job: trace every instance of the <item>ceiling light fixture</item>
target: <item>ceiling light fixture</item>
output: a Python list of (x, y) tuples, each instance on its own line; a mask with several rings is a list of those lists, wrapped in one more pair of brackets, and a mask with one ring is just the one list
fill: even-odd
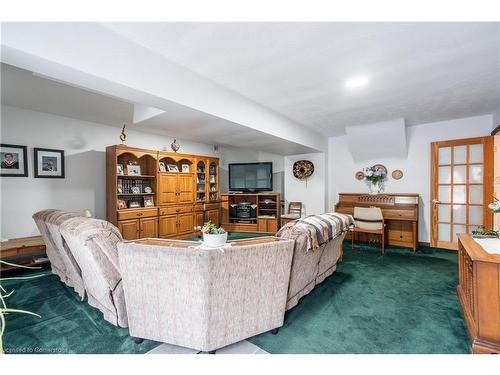
[(369, 79), (363, 76), (357, 76), (359, 77), (354, 77), (346, 81), (345, 86), (347, 88), (355, 88), (363, 86), (367, 84)]

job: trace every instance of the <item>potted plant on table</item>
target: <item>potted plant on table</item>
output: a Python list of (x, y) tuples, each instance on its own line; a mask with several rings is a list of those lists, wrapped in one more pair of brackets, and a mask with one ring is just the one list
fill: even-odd
[(200, 229), (203, 234), (203, 244), (207, 247), (215, 248), (224, 246), (227, 241), (227, 237), (228, 235), (226, 231), (222, 227), (218, 227), (210, 221), (204, 223), (204, 226)]

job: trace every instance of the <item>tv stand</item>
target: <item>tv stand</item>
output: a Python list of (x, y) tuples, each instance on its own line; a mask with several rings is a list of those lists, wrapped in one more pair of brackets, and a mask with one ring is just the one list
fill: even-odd
[[(232, 192), (221, 194), (222, 220), (221, 226), (228, 232), (244, 232), (265, 233), (274, 234), (278, 231), (279, 227), (281, 211), (280, 193), (251, 193)], [(255, 206), (255, 215), (250, 215), (250, 217), (240, 217), (235, 214), (237, 206), (244, 202)]]

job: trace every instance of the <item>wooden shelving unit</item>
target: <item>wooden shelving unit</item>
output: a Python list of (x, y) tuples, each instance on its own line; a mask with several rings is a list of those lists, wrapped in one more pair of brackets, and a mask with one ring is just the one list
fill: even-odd
[[(196, 228), (209, 220), (218, 225), (220, 205), (219, 190), (219, 158), (142, 149), (120, 145), (107, 147), (107, 219), (119, 228), (124, 238), (129, 240), (147, 237), (178, 238), (193, 236), (198, 232)], [(131, 164), (141, 168), (136, 174), (127, 173), (127, 165)], [(123, 175), (117, 173), (117, 164), (123, 165)], [(137, 202), (140, 207), (134, 207), (127, 202)], [(154, 204), (147, 207), (146, 200)], [(124, 200), (128, 204), (122, 209)], [(145, 191), (146, 186), (152, 190)], [(122, 204), (118, 205), (119, 200)]]
[[(250, 232), (259, 232), (275, 234), (278, 231), (281, 213), (280, 193), (257, 193), (253, 194), (241, 193), (225, 193), (221, 195), (222, 203), (221, 202), (222, 211), (222, 225), (227, 231)], [(251, 206), (255, 207), (255, 213), (254, 217), (242, 218), (231, 215), (231, 206), (239, 204), (243, 202), (248, 202)]]

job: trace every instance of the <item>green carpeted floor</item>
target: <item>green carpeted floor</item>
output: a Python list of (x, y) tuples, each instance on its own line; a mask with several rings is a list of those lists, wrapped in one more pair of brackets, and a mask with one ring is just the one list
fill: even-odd
[[(469, 353), (469, 345), (464, 323), (455, 293), (457, 278), (457, 253), (423, 248), (415, 254), (407, 250), (389, 248), (385, 256), (381, 256), (379, 248), (360, 244), (353, 250), (346, 244), (345, 262), (339, 265), (336, 273), (319, 285), (285, 316), (285, 324), (276, 336), (266, 333), (248, 340), (271, 353)], [(37, 279), (26, 281), (6, 281), (1, 284), (9, 291), (15, 288), (15, 293), (7, 299), (9, 306), (39, 313), (42, 318), (13, 314), (8, 316), (4, 342), (5, 352), (82, 353), (145, 353), (160, 343), (146, 341), (137, 346), (129, 336), (128, 330), (115, 327), (103, 320), (100, 312), (81, 301), (74, 291), (63, 284), (47, 270)], [(233, 233), (229, 239), (245, 238), (253, 235)]]
[(353, 251), (347, 242), (345, 248), (345, 261), (339, 264), (336, 272), (323, 283), (318, 286), (285, 315), (285, 323), (277, 335), (265, 333), (248, 340), (271, 353), (469, 353), (470, 349), (466, 329), (455, 291), (457, 283), (457, 252), (423, 248), (414, 254), (410, 250), (390, 248), (383, 257), (379, 248), (366, 245), (356, 245)]

